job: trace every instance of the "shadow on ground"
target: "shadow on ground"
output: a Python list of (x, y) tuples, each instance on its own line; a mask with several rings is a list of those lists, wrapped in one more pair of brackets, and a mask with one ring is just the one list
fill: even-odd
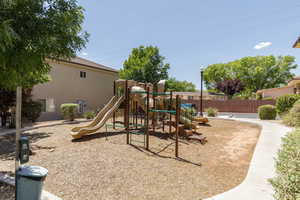
[[(0, 160), (13, 160), (15, 156), (15, 134), (8, 134), (10, 135), (0, 136)], [(50, 137), (53, 133), (37, 132), (32, 132), (30, 133), (23, 133), (22, 136), (26, 136), (28, 137), (30, 142), (30, 146), (34, 146), (32, 144), (44, 138)]]

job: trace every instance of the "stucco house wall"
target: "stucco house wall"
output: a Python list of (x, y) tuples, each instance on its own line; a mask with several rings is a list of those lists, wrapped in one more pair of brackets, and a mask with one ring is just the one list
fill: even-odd
[(263, 90), (262, 97), (264, 98), (269, 97), (276, 98), (283, 95), (290, 94), (294, 94), (294, 88), (292, 87), (281, 87), (283, 88), (279, 88), (269, 89)]
[[(83, 112), (90, 110), (95, 110), (104, 106), (113, 95), (113, 84), (114, 80), (118, 79), (118, 72), (115, 70), (104, 70), (100, 68), (88, 66), (88, 61), (84, 60), (80, 60), (82, 64), (61, 61), (57, 62), (51, 61), (50, 64), (52, 67), (50, 74), (52, 80), (46, 83), (34, 86), (32, 93), (34, 100), (38, 100), (44, 103), (44, 111), (39, 119), (40, 121), (57, 119), (61, 119), (62, 117), (60, 113), (60, 105), (64, 103), (80, 103), (80, 111)], [(83, 72), (85, 72), (85, 77), (81, 77)]]

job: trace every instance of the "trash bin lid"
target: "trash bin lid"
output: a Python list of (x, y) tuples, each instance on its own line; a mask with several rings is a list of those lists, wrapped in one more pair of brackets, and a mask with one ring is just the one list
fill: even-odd
[(24, 166), (20, 167), (20, 172), (19, 170), (18, 175), (20, 175), (24, 177), (34, 177), (39, 178), (40, 176), (40, 178), (44, 177), (48, 174), (48, 170), (42, 167), (38, 166)]

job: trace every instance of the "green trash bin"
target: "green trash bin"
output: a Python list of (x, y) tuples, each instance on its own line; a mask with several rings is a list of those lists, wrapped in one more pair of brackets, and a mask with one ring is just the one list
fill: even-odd
[(47, 175), (48, 171), (48, 170), (42, 167), (38, 166), (22, 166), (18, 172), (17, 173), (17, 200), (40, 200), (42, 191), (43, 183)]

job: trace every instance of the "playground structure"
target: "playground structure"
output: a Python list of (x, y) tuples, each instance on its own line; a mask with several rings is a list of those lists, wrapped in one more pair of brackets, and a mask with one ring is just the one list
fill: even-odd
[[(174, 96), (172, 91), (170, 92), (166, 92), (164, 82), (162, 81), (155, 85), (148, 83), (141, 83), (131, 80), (116, 80), (114, 83), (114, 95), (108, 103), (97, 115), (91, 123), (86, 126), (78, 127), (73, 128), (71, 134), (74, 139), (78, 139), (86, 135), (97, 132), (102, 127), (123, 128), (126, 132), (126, 140), (127, 144), (131, 144), (133, 142), (132, 135), (143, 135), (143, 143), (145, 148), (149, 151), (149, 135), (156, 132), (157, 129), (162, 129), (162, 132), (175, 138), (175, 156), (178, 157), (178, 147), (179, 135), (183, 136), (187, 138), (199, 140), (201, 143), (205, 141), (205, 137), (197, 135), (193, 135), (197, 128), (197, 123), (206, 123), (209, 121), (205, 118), (197, 118), (184, 106), (181, 107), (181, 100), (178, 95)], [(116, 121), (116, 112), (121, 108), (123, 108), (123, 121)], [(112, 117), (113, 122), (111, 124), (106, 122)]]

